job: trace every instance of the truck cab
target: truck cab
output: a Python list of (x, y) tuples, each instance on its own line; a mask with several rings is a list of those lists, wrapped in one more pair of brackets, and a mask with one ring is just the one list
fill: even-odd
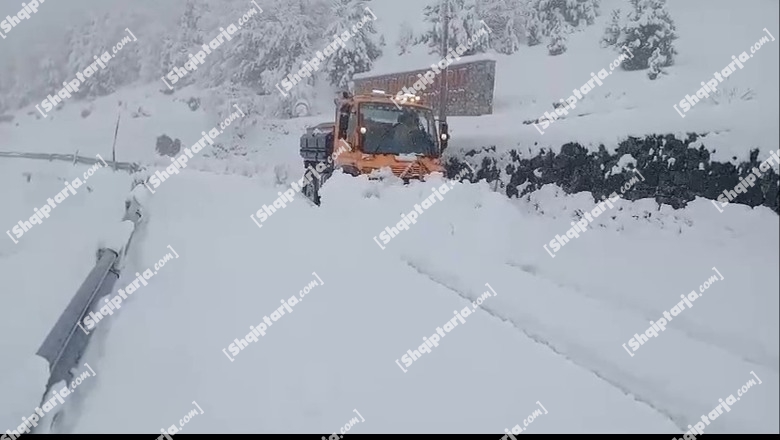
[[(394, 175), (405, 180), (418, 179), (435, 172), (445, 175), (445, 169), (441, 162), (441, 154), (449, 139), (446, 123), (438, 127), (431, 108), (423, 103), (418, 95), (389, 95), (379, 90), (371, 93), (353, 96), (346, 92), (333, 101), (336, 105), (334, 123), (323, 123), (311, 128), (301, 137), (301, 153), (305, 167), (326, 163), (323, 181), (335, 169), (340, 169), (344, 172), (352, 175), (369, 174), (386, 166)], [(318, 186), (306, 192), (318, 192)], [(317, 171), (323, 169), (321, 164)]]
[(334, 166), (354, 175), (370, 173), (386, 166), (397, 176), (406, 179), (422, 177), (433, 172), (444, 173), (444, 168), (441, 164), (442, 147), (446, 146), (447, 135), (443, 142), (431, 109), (420, 102), (420, 97), (407, 96), (403, 99), (399, 99), (392, 95), (376, 92), (374, 94), (351, 97), (337, 101), (337, 110), (334, 139), (338, 151), (343, 151), (334, 158)]

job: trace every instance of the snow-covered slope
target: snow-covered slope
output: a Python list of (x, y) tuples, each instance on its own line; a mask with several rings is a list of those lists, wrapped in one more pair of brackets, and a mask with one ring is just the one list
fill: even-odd
[[(137, 234), (117, 288), (125, 285), (173, 249), (178, 254), (112, 316), (100, 323), (83, 360), (98, 373), (70, 396), (52, 432), (157, 432), (179, 422), (197, 403), (204, 411), (183, 427), (182, 432), (336, 432), (359, 412), (361, 421), (349, 432), (495, 432), (517, 425), (543, 406), (528, 432), (683, 432), (756, 375), (761, 380), (705, 429), (705, 433), (780, 432), (779, 217), (769, 209), (732, 205), (720, 213), (701, 198), (678, 211), (649, 200), (621, 201), (552, 258), (542, 246), (570, 228), (573, 220), (596, 205), (590, 193), (567, 195), (553, 185), (511, 201), (485, 183), (456, 185), (382, 250), (374, 239), (444, 182), (371, 181), (337, 174), (324, 186), (322, 207), (311, 206), (301, 195), (258, 227), (249, 217), (302, 175), (297, 139), (305, 126), (333, 117), (327, 111), (308, 118), (281, 121), (249, 115), (245, 122), (247, 155), (216, 159), (209, 147), (149, 197), (148, 222)], [(718, 106), (699, 105), (682, 120), (671, 106), (761, 37), (765, 26), (777, 37), (777, 2), (673, 2), (668, 6), (679, 27), (679, 58), (666, 77), (650, 82), (644, 73), (616, 71), (582, 106), (592, 114), (556, 122), (544, 136), (520, 121), (536, 117), (615, 58), (597, 43), (609, 10), (627, 2), (604, 0), (598, 24), (572, 37), (567, 54), (550, 58), (543, 47), (523, 48), (512, 56), (498, 56), (495, 115), (450, 120), (454, 140), (449, 155), (485, 145), (536, 150), (575, 140), (593, 148), (603, 141), (609, 148), (629, 134), (707, 131), (706, 146), (718, 149), (713, 160), (745, 159), (751, 147), (777, 148), (778, 52), (771, 41), (733, 79), (734, 86), (756, 90), (756, 100)], [(121, 218), (132, 179), (126, 173), (101, 170), (18, 243), (0, 238), (0, 386), (0, 430), (13, 429), (39, 405), (46, 380), (46, 364), (33, 354), (94, 263), (96, 247)], [(233, 104), (191, 87), (167, 97), (155, 83), (128, 88), (89, 103), (73, 101), (45, 119), (19, 111), (11, 123), (0, 123), (0, 150), (110, 156), (117, 113), (122, 113), (116, 159), (156, 167), (171, 163), (155, 154), (155, 139), (164, 133), (188, 146), (223, 119)], [(0, 225), (9, 230), (88, 167), (0, 157)], [(228, 346), (319, 276), (324, 283), (230, 361)], [(623, 346), (717, 272), (723, 275), (659, 334), (633, 353)], [(379, 29), (390, 43), (401, 20), (419, 27), (419, 1), (373, 1)], [(489, 297), (425, 355), (402, 370), (403, 356), (486, 291), (487, 282), (498, 295)], [(420, 52), (399, 58), (389, 52), (380, 62), (408, 70), (437, 60)], [(199, 97), (203, 106), (192, 112), (185, 101)]]
[[(337, 175), (325, 187), (323, 207), (317, 208), (300, 199), (271, 216), (260, 230), (248, 217), (282, 190), (245, 177), (188, 171), (167, 182), (151, 199), (149, 225), (137, 238), (132, 260), (116, 286), (123, 286), (173, 248), (180, 254), (100, 328), (85, 358), (98, 375), (71, 400), (57, 432), (154, 432), (177, 421), (195, 400), (206, 413), (185, 427), (188, 432), (331, 432), (356, 408), (367, 419), (358, 432), (499, 432), (531, 414), (538, 399), (549, 412), (529, 428), (533, 432), (671, 432), (699, 418), (755, 374), (764, 381), (726, 415), (709, 426), (708, 432), (777, 432), (778, 384), (777, 251), (777, 217), (770, 210), (736, 207), (717, 217), (705, 200), (680, 211), (656, 210), (650, 201), (620, 202), (614, 218), (573, 242), (552, 260), (540, 245), (568, 227), (569, 212), (594, 204), (587, 195), (565, 196), (547, 187), (528, 201), (510, 201), (491, 191), (486, 183), (457, 185), (382, 251), (371, 238), (429, 194), (434, 182), (405, 186)], [(714, 265), (724, 276), (697, 305), (631, 357), (620, 346), (712, 275)], [(405, 373), (394, 362), (483, 292), (487, 282), (498, 292)], [(230, 362), (222, 351), (314, 278), (313, 271), (325, 281), (288, 315)], [(17, 356), (29, 360), (52, 319), (15, 326), (17, 330), (37, 331)], [(37, 304), (4, 298), (21, 316), (37, 312)], [(61, 257), (72, 248), (50, 242), (49, 253)], [(35, 408), (35, 400), (14, 399), (13, 409)], [(79, 278), (73, 273), (60, 301), (64, 302)], [(88, 224), (73, 218), (71, 228), (87, 232)], [(546, 208), (543, 216), (532, 207), (537, 201)]]
[[(453, 150), (495, 145), (500, 151), (513, 148), (534, 154), (542, 148), (558, 151), (563, 144), (575, 141), (595, 151), (602, 142), (610, 152), (626, 137), (660, 133), (711, 133), (704, 141), (716, 161), (746, 160), (750, 148), (760, 148), (762, 154), (778, 145), (780, 138), (773, 122), (780, 117), (777, 104), (780, 55), (776, 40), (765, 43), (745, 65), (722, 84), (723, 88), (739, 90), (741, 94), (751, 89), (755, 92), (754, 100), (715, 105), (710, 103), (696, 106), (682, 118), (672, 107), (688, 94), (696, 94), (701, 82), (709, 79), (732, 61), (731, 56), (747, 51), (766, 34), (764, 27), (775, 37), (780, 36), (778, 3), (771, 1), (750, 1), (735, 8), (732, 0), (694, 1), (670, 1), (667, 6), (677, 26), (679, 38), (675, 43), (679, 53), (674, 66), (667, 68), (668, 74), (654, 81), (648, 79), (645, 71), (626, 72), (619, 68), (584, 98), (565, 119), (558, 120), (540, 134), (533, 125), (522, 125), (523, 121), (534, 120), (553, 109), (552, 104), (567, 98), (591, 79), (591, 72), (608, 70), (619, 54), (600, 47), (599, 42), (613, 8), (630, 9), (628, 2), (621, 0), (604, 0), (596, 24), (572, 35), (567, 53), (550, 57), (544, 44), (532, 47), (523, 46), (513, 55), (495, 54), (496, 72), (494, 99), (494, 114), (477, 117), (453, 117), (450, 122)], [(399, 57), (391, 50), (376, 62), (375, 72), (382, 72), (424, 68), (442, 59), (417, 45), (410, 54)], [(406, 2), (399, 8), (380, 2), (375, 8), (379, 26), (407, 21), (420, 32), (424, 29), (422, 22), (411, 18), (406, 12), (415, 8), (421, 12), (424, 4)]]
[[(452, 152), (496, 144), (499, 150), (514, 148), (534, 154), (542, 148), (558, 151), (564, 143), (575, 141), (594, 150), (602, 143), (611, 151), (626, 137), (665, 133), (709, 133), (703, 140), (715, 161), (747, 160), (751, 148), (761, 149), (760, 159), (780, 142), (774, 122), (779, 118), (777, 97), (780, 93), (780, 54), (775, 41), (766, 42), (746, 64), (721, 84), (723, 90), (754, 91), (753, 100), (714, 104), (710, 102), (697, 105), (682, 118), (672, 106), (691, 93), (731, 62), (731, 57), (747, 50), (763, 37), (780, 35), (779, 4), (771, 0), (750, 2), (733, 9), (731, 0), (669, 2), (668, 8), (677, 26), (679, 39), (674, 42), (680, 55), (659, 79), (650, 81), (644, 71), (627, 72), (619, 68), (578, 103), (575, 112), (549, 126), (543, 133), (521, 122), (535, 119), (591, 79), (590, 73), (609, 68), (619, 54), (598, 45), (612, 9), (629, 7), (625, 0), (604, 0), (596, 24), (570, 36), (568, 52), (551, 58), (543, 44), (532, 47), (523, 46), (513, 55), (491, 54), (497, 60), (493, 115), (451, 118)], [(4, 150), (63, 152), (107, 150), (111, 145), (117, 113), (121, 107), (124, 114), (117, 144), (118, 157), (127, 161), (152, 160), (154, 140), (162, 133), (181, 138), (183, 144), (190, 145), (200, 137), (200, 131), (211, 126), (219, 111), (229, 111), (230, 104), (205, 92), (184, 88), (171, 97), (160, 96), (161, 82), (123, 90), (91, 104), (71, 101), (64, 110), (53, 113), (42, 125), (32, 122), (39, 117), (31, 105), (25, 114), (19, 111), (13, 124), (0, 124)], [(409, 0), (372, 3), (377, 27), (388, 43), (383, 56), (376, 61), (374, 72), (420, 69), (440, 60), (421, 46), (414, 46), (411, 53), (398, 57), (394, 45), (400, 23), (406, 22), (419, 33), (425, 29), (420, 14), (425, 4)], [(332, 96), (323, 93), (314, 109), (324, 109), (316, 116), (282, 123), (259, 117), (263, 136), (277, 129), (293, 133), (293, 142), (302, 127), (331, 119)], [(202, 97), (209, 113), (199, 110), (191, 112), (185, 102), (191, 97)], [(251, 150), (270, 140), (264, 137), (246, 141)], [(131, 118), (130, 114), (140, 107), (153, 117)], [(275, 144), (265, 153), (294, 150)], [(93, 110), (86, 120), (79, 115), (84, 108)], [(87, 123), (89, 130), (73, 130)]]
[(55, 208), (41, 224), (35, 225), (14, 243), (6, 233), (20, 221), (25, 221), (65, 187), (63, 182), (82, 177), (89, 167), (59, 162), (2, 158), (0, 162), (0, 222), (4, 237), (0, 242), (0, 308), (3, 318), (0, 322), (0, 391), (0, 424), (3, 430), (19, 425), (23, 417), (29, 417), (40, 402), (48, 376), (47, 362), (34, 354), (93, 266), (100, 238), (108, 234), (124, 214), (124, 198), (131, 187), (128, 174), (99, 168), (82, 186)]

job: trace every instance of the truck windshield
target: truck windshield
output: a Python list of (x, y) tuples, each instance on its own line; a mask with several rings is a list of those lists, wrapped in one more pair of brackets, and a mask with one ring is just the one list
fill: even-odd
[(393, 104), (371, 103), (361, 104), (362, 124), (366, 129), (365, 140), (363, 147), (364, 152), (368, 154), (418, 154), (426, 156), (438, 156), (438, 146), (434, 120), (431, 111), (411, 106), (404, 106), (400, 109)]

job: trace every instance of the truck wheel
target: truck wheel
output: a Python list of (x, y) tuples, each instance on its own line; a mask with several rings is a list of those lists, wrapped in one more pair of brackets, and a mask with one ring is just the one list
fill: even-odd
[(314, 203), (319, 206), (320, 204), (319, 189), (320, 191), (320, 180), (316, 178), (312, 178), (311, 182), (306, 183), (302, 189), (303, 194), (308, 198)]

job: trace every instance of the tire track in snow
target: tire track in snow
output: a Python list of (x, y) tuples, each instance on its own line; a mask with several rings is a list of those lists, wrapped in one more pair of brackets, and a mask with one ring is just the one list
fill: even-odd
[[(741, 336), (731, 333), (715, 334), (683, 315), (678, 320), (683, 324), (674, 328), (690, 339), (725, 351), (744, 362), (761, 366), (776, 372), (780, 371), (780, 360), (765, 351), (763, 346)], [(538, 267), (528, 264), (520, 264), (507, 260), (506, 264), (532, 275), (548, 281), (564, 289), (575, 291), (586, 298), (606, 304), (611, 307), (623, 310), (640, 315), (648, 321), (655, 320), (662, 315), (663, 310), (653, 310), (636, 302), (620, 298), (605, 289), (608, 295), (607, 297), (594, 295), (580, 285), (569, 282), (562, 282), (551, 277), (547, 274), (539, 271)], [(749, 349), (751, 354), (744, 354), (734, 351), (731, 347), (740, 347)], [(722, 344), (721, 340), (729, 340), (731, 344)]]
[[(603, 365), (604, 361), (594, 356), (585, 355), (591, 350), (570, 342), (562, 343), (555, 343), (538, 332), (533, 331), (517, 323), (509, 317), (502, 316), (500, 312), (491, 309), (483, 303), (480, 309), (497, 319), (512, 326), (530, 339), (537, 343), (545, 346), (557, 355), (562, 357), (571, 363), (590, 372), (600, 379), (634, 400), (647, 406), (664, 417), (675, 425), (684, 433), (687, 429), (687, 417), (683, 414), (674, 412), (656, 405), (654, 400), (629, 388), (623, 382), (641, 383), (641, 380), (614, 368), (609, 368), (609, 373), (595, 365)], [(409, 259), (402, 257), (401, 259), (410, 267), (420, 274), (428, 278), (432, 281), (453, 292), (470, 303), (474, 300), (458, 288), (451, 285), (444, 280)], [(534, 322), (536, 328), (544, 328), (545, 327), (529, 317), (529, 321)], [(572, 350), (584, 355), (576, 358), (571, 355)], [(670, 399), (675, 399), (679, 400), (679, 396), (664, 396)], [(621, 379), (612, 379), (617, 375)]]

